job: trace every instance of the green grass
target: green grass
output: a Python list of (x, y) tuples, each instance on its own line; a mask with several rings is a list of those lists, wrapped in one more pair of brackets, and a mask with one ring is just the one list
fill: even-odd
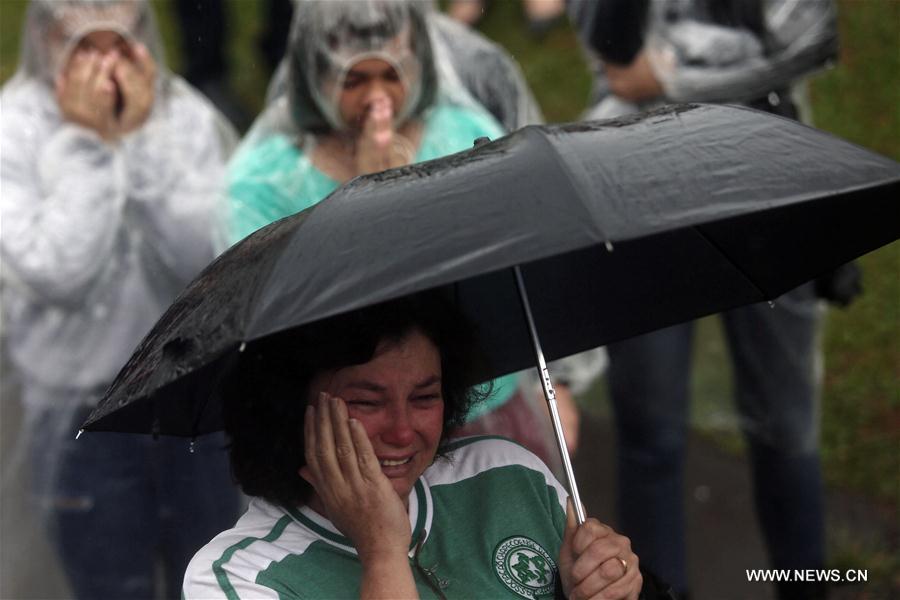
[[(863, 258), (866, 294), (848, 309), (829, 311), (824, 334), (826, 369), (822, 418), (823, 459), (829, 482), (894, 504), (900, 511), (900, 244), (895, 243)], [(817, 126), (898, 160), (900, 155), (900, 0), (843, 0), (839, 2), (842, 51), (838, 66), (815, 78), (811, 89)], [(519, 1), (493, 0), (480, 28), (505, 46), (520, 63), (549, 121), (575, 120), (584, 108), (591, 80), (569, 25), (561, 23), (539, 42), (527, 35)], [(695, 426), (715, 436), (729, 446), (740, 447), (730, 406), (730, 385), (725, 346), (715, 319), (702, 320), (696, 346), (696, 370), (693, 382)], [(230, 49), (232, 82), (240, 97), (253, 109), (260, 108), (267, 76), (254, 46), (260, 27), (259, 4), (248, 0), (229, 2), (233, 39)], [(14, 72), (25, 0), (0, 0), (0, 81), (5, 81)], [(169, 1), (154, 0), (165, 41), (169, 63), (176, 72), (180, 64), (180, 50)], [(589, 398), (589, 410), (606, 411), (600, 386)]]
[(495, 1), (490, 3), (479, 28), (487, 35), (505, 47), (519, 63), (544, 113), (546, 120), (550, 122), (575, 121), (586, 106), (591, 82), (591, 77), (570, 26), (565, 22), (558, 24), (539, 42), (527, 34), (521, 2)]
[[(896, 514), (900, 514), (900, 245), (896, 242), (861, 259), (866, 294), (846, 311), (834, 310), (830, 312), (825, 333), (826, 374), (822, 424), (823, 458), (829, 481), (863, 491), (894, 503)], [(841, 61), (838, 67), (816, 80), (813, 96), (817, 125), (840, 136), (900, 160), (900, 3), (892, 0), (845, 1), (840, 4), (842, 45)]]

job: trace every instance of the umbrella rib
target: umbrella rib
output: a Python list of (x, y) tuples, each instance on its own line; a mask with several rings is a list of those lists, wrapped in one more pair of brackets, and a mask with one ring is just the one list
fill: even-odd
[(595, 226), (603, 242), (607, 243), (608, 248), (611, 241), (610, 236), (607, 235), (599, 221), (595, 217), (594, 213), (586, 204), (584, 199), (594, 196), (580, 184), (580, 180), (574, 175), (569, 163), (562, 158), (559, 153), (556, 146), (549, 140), (549, 137), (542, 126), (528, 126), (525, 130), (535, 132), (534, 137), (538, 138), (546, 148), (561, 171), (567, 175), (566, 181), (573, 191), (575, 196), (579, 199), (581, 205), (587, 214), (587, 221)]
[(217, 378), (210, 392), (204, 396), (204, 397), (198, 411), (196, 413), (191, 429), (191, 436), (192, 440), (196, 438), (198, 434), (197, 432), (204, 413), (209, 403), (210, 397), (218, 388), (222, 378), (220, 374)]
[[(269, 262), (265, 267), (265, 272), (259, 274), (257, 279), (259, 283), (252, 292), (252, 294), (245, 307), (241, 320), (244, 325), (243, 330), (242, 342), (248, 342), (250, 337), (248, 333), (254, 330), (254, 322), (251, 316), (253, 309), (257, 304), (259, 298), (267, 287), (280, 260), (276, 259)], [(277, 252), (270, 250), (266, 251), (278, 257), (284, 248), (296, 234), (297, 230), (302, 229), (309, 217), (307, 216), (290, 232), (286, 234), (279, 240), (280, 246)], [(291, 218), (295, 215), (290, 215), (274, 222), (277, 223)], [(310, 215), (319, 205), (319, 203), (308, 209)]]
[(191, 430), (191, 437), (196, 438), (198, 434), (199, 425), (213, 395), (219, 392), (221, 385), (226, 373), (231, 371), (240, 357), (241, 349), (236, 352), (232, 351), (226, 351), (225, 356), (221, 356), (216, 360), (222, 360), (226, 365), (222, 368), (218, 369), (213, 383), (210, 387), (209, 392), (204, 397), (198, 411), (197, 410)]
[(709, 237), (699, 226), (696, 225), (691, 227), (700, 237), (719, 253), (737, 272), (741, 274), (748, 283), (753, 286), (764, 300), (770, 300), (769, 296), (740, 265), (735, 262), (722, 247)]

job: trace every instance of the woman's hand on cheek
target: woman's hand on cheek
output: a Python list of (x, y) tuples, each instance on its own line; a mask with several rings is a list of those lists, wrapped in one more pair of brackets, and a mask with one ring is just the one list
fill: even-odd
[(405, 562), (411, 538), (411, 532), (407, 511), (388, 478), (384, 475), (364, 427), (358, 420), (350, 419), (343, 400), (321, 393), (317, 405), (307, 407), (304, 424), (306, 466), (300, 469), (300, 475), (313, 486), (332, 523), (352, 541), (364, 565), (368, 562), (402, 557)]
[(578, 526), (570, 499), (567, 508), (567, 522), (559, 558), (559, 567), (564, 593), (571, 600), (579, 600), (592, 598), (637, 600), (643, 584), (639, 568), (638, 557), (632, 552), (629, 540), (595, 519), (589, 519), (582, 525)]

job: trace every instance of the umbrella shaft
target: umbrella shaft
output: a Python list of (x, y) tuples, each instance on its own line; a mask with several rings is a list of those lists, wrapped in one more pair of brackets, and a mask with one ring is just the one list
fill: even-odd
[(520, 267), (516, 265), (514, 269), (519, 295), (528, 325), (538, 366), (539, 373), (545, 398), (548, 404), (552, 425), (565, 472), (566, 480), (574, 506), (578, 523), (582, 524), (587, 519), (581, 502), (559, 414), (557, 401), (532, 314), (530, 305)]

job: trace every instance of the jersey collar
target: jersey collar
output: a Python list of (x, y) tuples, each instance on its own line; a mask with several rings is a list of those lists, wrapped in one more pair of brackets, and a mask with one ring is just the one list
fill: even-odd
[[(424, 478), (420, 477), (417, 481), (409, 496), (409, 509), (408, 513), (412, 534), (408, 556), (412, 557), (417, 544), (425, 542), (433, 519), (433, 505), (430, 489)], [(290, 507), (283, 509), (294, 521), (311, 532), (320, 539), (349, 553), (357, 554), (351, 540), (346, 537), (325, 517), (319, 514), (308, 506)]]

